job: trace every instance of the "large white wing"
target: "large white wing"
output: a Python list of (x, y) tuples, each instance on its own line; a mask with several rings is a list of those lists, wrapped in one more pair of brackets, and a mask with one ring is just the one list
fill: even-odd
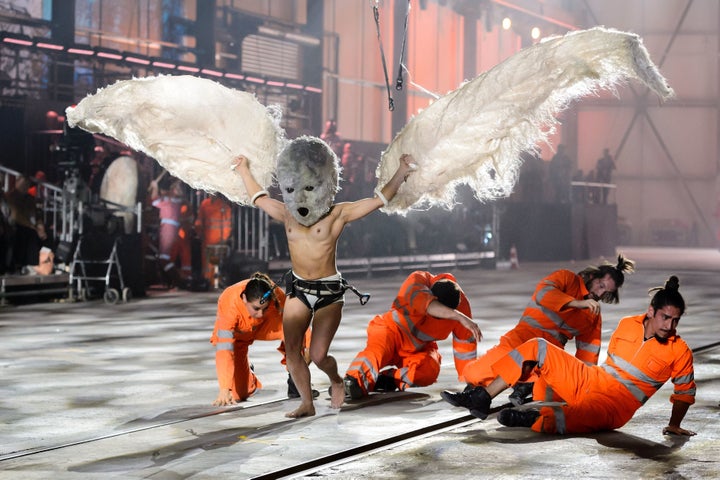
[(228, 88), (208, 79), (190, 76), (171, 76), (167, 75), (119, 81), (85, 98), (76, 106), (66, 109), (68, 124), (95, 133), (105, 134), (155, 159), (174, 176), (195, 188), (221, 193), (234, 202), (248, 204), (249, 198), (241, 181), (231, 170), (232, 159), (241, 153), (251, 159), (250, 166), (255, 178), (263, 188), (271, 185), (276, 168), (276, 159), (285, 141), (284, 132), (279, 125), (281, 113), (276, 109), (266, 107), (259, 103), (253, 94)]
[(520, 52), (438, 100), (411, 119), (383, 153), (377, 170), (378, 186), (382, 187), (388, 182), (397, 168), (400, 156), (404, 153), (412, 154), (419, 168), (400, 189), (384, 212), (404, 214), (413, 207), (438, 205), (452, 207), (456, 186), (465, 182), (472, 187), (478, 199), (485, 201), (509, 195), (516, 181), (521, 162), (520, 153), (534, 148), (546, 139), (557, 123), (555, 116), (574, 99), (610, 87), (631, 78), (642, 82), (664, 99), (674, 94), (650, 58), (638, 35), (598, 27), (548, 39)]

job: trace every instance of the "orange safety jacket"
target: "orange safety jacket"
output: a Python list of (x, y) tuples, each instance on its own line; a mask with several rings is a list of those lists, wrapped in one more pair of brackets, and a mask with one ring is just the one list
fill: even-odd
[(550, 274), (539, 282), (533, 295), (516, 326), (501, 337), (498, 345), (494, 346), (469, 365), (463, 374), (466, 381), (474, 385), (488, 385), (495, 376), (491, 368), (493, 363), (516, 347), (533, 338), (542, 338), (563, 350), (569, 339), (575, 338), (576, 348), (575, 357), (589, 365), (594, 365), (598, 363), (601, 344), (601, 334), (602, 320), (600, 314), (594, 314), (588, 309), (562, 308), (571, 301), (584, 299), (588, 292), (582, 277), (568, 270), (559, 270)]
[(275, 287), (274, 294), (277, 301), (271, 301), (262, 318), (257, 319), (251, 317), (241, 297), (249, 278), (226, 288), (219, 297), (216, 321), (210, 341), (216, 347), (216, 367), (220, 389), (231, 389), (237, 384), (235, 351), (241, 346), (245, 349), (256, 340), (282, 340), (283, 336), (282, 323), (282, 314), (285, 301), (285, 294), (279, 287)]
[(531, 338), (537, 337), (544, 338), (554, 345), (564, 348), (568, 340), (575, 338), (577, 358), (590, 365), (598, 364), (601, 342), (602, 319), (600, 314), (594, 314), (588, 309), (562, 308), (570, 301), (584, 299), (588, 292), (582, 277), (568, 270), (557, 270), (539, 282), (530, 302), (524, 311), (517, 326), (502, 337), (511, 340), (512, 346), (516, 346)]
[(642, 405), (670, 378), (675, 387), (670, 399), (673, 403), (677, 400), (690, 404), (694, 404), (696, 390), (692, 352), (684, 340), (676, 334), (668, 337), (666, 341), (660, 342), (654, 337), (644, 340), (644, 324), (645, 314), (635, 316), (623, 318), (610, 339), (607, 361), (601, 367), (625, 386)]
[[(466, 365), (476, 359), (477, 341), (470, 331), (458, 322), (429, 316), (426, 312), (430, 303), (436, 299), (431, 290), (432, 284), (441, 279), (446, 279), (457, 282), (452, 274), (446, 273), (433, 276), (430, 272), (416, 271), (409, 275), (400, 288), (391, 310), (379, 316), (375, 317), (375, 321), (379, 321), (400, 331), (402, 339), (401, 349), (408, 352), (419, 352), (425, 350), (429, 347), (437, 348), (435, 341), (445, 339), (452, 333), (454, 363), (459, 376)], [(472, 318), (469, 302), (465, 294), (461, 291), (460, 300), (457, 310), (467, 316)]]

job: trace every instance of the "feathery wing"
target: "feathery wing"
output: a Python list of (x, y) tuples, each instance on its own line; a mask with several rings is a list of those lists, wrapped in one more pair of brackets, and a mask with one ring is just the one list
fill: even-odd
[(250, 168), (257, 182), (265, 188), (271, 184), (276, 170), (276, 158), (285, 141), (284, 132), (279, 125), (280, 112), (259, 103), (253, 94), (228, 88), (211, 80), (190, 76), (172, 76), (167, 75), (119, 81), (84, 98), (77, 106), (66, 109), (68, 123), (93, 133), (102, 133), (152, 157), (173, 175), (195, 188), (224, 194), (230, 201), (249, 205), (249, 198), (240, 179), (230, 171), (234, 156), (242, 154), (251, 159)]
[(396, 170), (402, 153), (412, 154), (419, 168), (401, 187), (397, 194), (383, 212), (405, 214), (413, 207), (438, 205), (448, 208), (452, 206), (456, 187), (460, 184), (470, 184), (479, 200), (484, 201), (509, 195), (517, 178), (521, 152), (535, 148), (538, 142), (545, 141), (557, 123), (555, 116), (573, 100), (601, 89), (611, 88), (624, 80), (633, 78), (643, 83), (664, 99), (674, 94), (650, 58), (638, 35), (598, 27), (548, 39), (523, 50), (441, 98), (412, 118), (383, 153), (376, 173), (379, 187), (385, 186)]

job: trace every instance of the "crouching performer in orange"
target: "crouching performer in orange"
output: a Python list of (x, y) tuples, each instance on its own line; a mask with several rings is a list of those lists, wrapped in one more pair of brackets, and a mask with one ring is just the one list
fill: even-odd
[[(536, 368), (546, 383), (567, 405), (524, 410), (512, 408), (502, 410), (498, 415), (498, 422), (508, 427), (528, 427), (537, 432), (568, 434), (617, 429), (626, 424), (640, 407), (669, 379), (674, 383), (674, 391), (670, 398), (673, 405), (668, 425), (663, 428), (663, 434), (692, 435), (696, 433), (680, 427), (690, 405), (695, 401), (696, 388), (692, 352), (676, 331), (679, 321), (685, 310), (685, 302), (678, 289), (678, 277), (671, 276), (663, 288), (651, 289), (654, 294), (646, 313), (623, 318), (610, 338), (607, 361), (602, 366), (588, 366), (561, 349), (540, 338), (529, 340), (493, 364), (492, 368), (497, 377), (486, 387), (475, 387), (471, 392), (472, 401), (466, 406), (474, 416), (484, 419), (488, 415), (492, 398), (519, 381)], [(535, 400), (545, 400), (537, 389), (533, 393)]]
[[(227, 406), (245, 400), (257, 390), (262, 388), (262, 384), (256, 376), (249, 361), (248, 348), (255, 340), (283, 340), (282, 315), (286, 294), (264, 274), (257, 272), (249, 279), (243, 280), (225, 289), (219, 298), (216, 321), (210, 342), (215, 346), (216, 369), (219, 386), (219, 395), (212, 405), (219, 406)], [(299, 396), (291, 378), (288, 374), (288, 396), (295, 399)], [(286, 365), (284, 345), (282, 341), (278, 349), (282, 354), (281, 364)], [(309, 330), (305, 337), (305, 343), (309, 343)]]
[(467, 364), (476, 358), (477, 341), (481, 339), (481, 330), (473, 320), (469, 302), (452, 274), (446, 273), (436, 275), (423, 271), (415, 271), (409, 275), (402, 285), (389, 311), (372, 319), (367, 327), (368, 337), (366, 348), (358, 354), (351, 364), (344, 379), (346, 398), (359, 399), (374, 391), (392, 391), (431, 385), (436, 382), (440, 372), (441, 358), (436, 341), (445, 339), (452, 334), (455, 367), (462, 382), (461, 373)]

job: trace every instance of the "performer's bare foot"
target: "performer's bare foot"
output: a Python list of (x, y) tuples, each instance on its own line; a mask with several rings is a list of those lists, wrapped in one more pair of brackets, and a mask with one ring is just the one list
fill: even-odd
[(331, 395), (331, 408), (339, 409), (343, 405), (345, 396), (344, 386), (342, 381), (337, 383), (331, 381), (331, 387), (330, 391)]
[(300, 406), (295, 410), (291, 412), (286, 413), (285, 416), (289, 418), (299, 418), (309, 416), (313, 416), (316, 414), (314, 406), (312, 400), (308, 403), (302, 402)]

